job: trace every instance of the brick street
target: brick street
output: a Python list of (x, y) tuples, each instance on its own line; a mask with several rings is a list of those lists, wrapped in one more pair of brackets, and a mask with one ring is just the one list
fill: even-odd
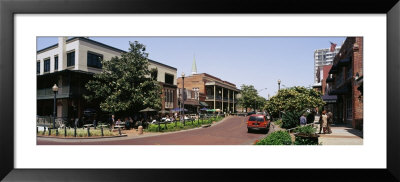
[[(247, 132), (246, 121), (247, 117), (234, 116), (236, 117), (229, 117), (219, 123), (207, 128), (192, 129), (187, 131), (182, 131), (157, 135), (156, 136), (138, 137), (127, 137), (107, 139), (59, 139), (37, 138), (37, 145), (248, 145), (253, 144), (255, 140), (263, 138), (266, 134), (265, 132), (255, 132), (249, 133)], [(268, 134), (275, 130), (272, 124)]]

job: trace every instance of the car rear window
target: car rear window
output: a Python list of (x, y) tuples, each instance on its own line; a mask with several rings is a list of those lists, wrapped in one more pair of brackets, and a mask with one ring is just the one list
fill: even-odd
[(263, 116), (257, 116), (259, 117), (254, 116), (250, 116), (249, 121), (264, 121), (264, 120)]

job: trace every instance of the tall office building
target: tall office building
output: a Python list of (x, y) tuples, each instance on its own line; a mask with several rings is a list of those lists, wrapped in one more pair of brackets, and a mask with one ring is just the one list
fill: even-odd
[(321, 85), (323, 77), (323, 66), (328, 65), (332, 65), (333, 63), (333, 61), (336, 55), (340, 50), (341, 47), (340, 46), (336, 46), (333, 52), (330, 49), (330, 48), (319, 49), (314, 51), (314, 83), (313, 87), (318, 89), (319, 88), (320, 89), (322, 85)]

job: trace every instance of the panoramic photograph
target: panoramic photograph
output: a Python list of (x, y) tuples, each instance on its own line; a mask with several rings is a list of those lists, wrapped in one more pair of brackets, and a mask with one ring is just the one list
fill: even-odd
[(337, 36), (315, 37), (120, 37), (36, 37), (36, 96), (36, 145), (318, 145), (363, 145), (363, 37), (344, 37)]

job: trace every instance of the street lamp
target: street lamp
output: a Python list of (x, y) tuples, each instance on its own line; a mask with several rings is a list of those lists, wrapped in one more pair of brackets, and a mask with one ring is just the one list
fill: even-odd
[(282, 80), (278, 79), (278, 90), (280, 90), (280, 85), (281, 81)]
[(56, 110), (56, 95), (58, 91), (59, 88), (58, 87), (55, 83), (53, 87), (52, 88), (52, 89), (54, 93), (54, 103), (53, 116), (54, 120), (53, 118), (53, 129), (55, 128), (55, 124)]
[(182, 106), (183, 104), (182, 108), (183, 107), (182, 111), (183, 119), (184, 124), (185, 123), (184, 119), (185, 121), (184, 110), (184, 82), (185, 74), (183, 71), (181, 75), (182, 77)]
[[(279, 94), (281, 80), (279, 78), (278, 81), (278, 92)], [(281, 114), (279, 109), (279, 118), (281, 118)]]

